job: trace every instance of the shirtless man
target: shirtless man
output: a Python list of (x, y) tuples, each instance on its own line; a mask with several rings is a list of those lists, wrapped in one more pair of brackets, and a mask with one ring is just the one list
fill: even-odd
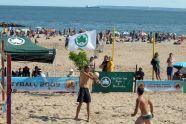
[(91, 70), (89, 66), (85, 66), (84, 70), (85, 71), (81, 73), (80, 76), (80, 88), (77, 100), (78, 103), (79, 101), (79, 104), (77, 108), (76, 113), (75, 120), (78, 120), (78, 116), (83, 102), (85, 102), (87, 105), (87, 116), (88, 114), (87, 122), (89, 122), (90, 109), (90, 105), (91, 99), (90, 92), (89, 88), (90, 90), (90, 85), (92, 85), (92, 80), (94, 80), (98, 83), (99, 83), (99, 79), (97, 77), (93, 76), (94, 75), (90, 72)]
[[(148, 99), (146, 99), (143, 95), (144, 91), (144, 87), (143, 86), (139, 86), (137, 89), (138, 98), (136, 100), (136, 107), (133, 114), (130, 115), (133, 117), (137, 114), (139, 107), (141, 111), (141, 116), (139, 117), (138, 118), (135, 123), (136, 124), (145, 124), (143, 123), (148, 124), (152, 124), (151, 119), (152, 119), (154, 115), (153, 114), (153, 106), (152, 102)], [(150, 106), (150, 111), (149, 108), (149, 104)]]

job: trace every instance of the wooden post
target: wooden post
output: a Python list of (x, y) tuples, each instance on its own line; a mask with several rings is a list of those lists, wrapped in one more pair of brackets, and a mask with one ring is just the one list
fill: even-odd
[(2, 50), (1, 53), (1, 57), (2, 71), (2, 82), (1, 82), (3, 90), (2, 91), (2, 101), (6, 100), (5, 99), (4, 86), (4, 75), (5, 77), (4, 73), (5, 75), (4, 61), (4, 40), (2, 40), (1, 49)]
[(11, 55), (8, 54), (7, 57), (7, 124), (11, 124)]

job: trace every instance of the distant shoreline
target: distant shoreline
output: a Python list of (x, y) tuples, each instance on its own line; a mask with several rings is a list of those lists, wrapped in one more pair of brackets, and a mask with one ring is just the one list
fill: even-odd
[(159, 10), (163, 11), (161, 10), (168, 11), (186, 11), (186, 8), (176, 8), (160, 7), (156, 7), (140, 6), (39, 6), (23, 5), (0, 5), (0, 6), (5, 7), (43, 7), (58, 8), (93, 8), (108, 9), (122, 9), (137, 10)]

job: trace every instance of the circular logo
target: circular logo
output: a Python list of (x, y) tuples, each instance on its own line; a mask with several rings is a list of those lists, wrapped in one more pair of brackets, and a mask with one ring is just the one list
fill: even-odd
[(87, 34), (83, 34), (83, 35), (78, 36), (75, 40), (76, 45), (79, 47), (83, 47), (87, 45), (88, 41), (88, 35)]
[(12, 38), (8, 38), (8, 42), (13, 45), (23, 45), (25, 43), (25, 39), (18, 37), (10, 37)]
[(175, 89), (178, 90), (181, 88), (181, 84), (180, 83), (176, 83), (175, 85)]
[(101, 80), (101, 86), (104, 87), (109, 87), (111, 84), (111, 79), (108, 77), (103, 77)]

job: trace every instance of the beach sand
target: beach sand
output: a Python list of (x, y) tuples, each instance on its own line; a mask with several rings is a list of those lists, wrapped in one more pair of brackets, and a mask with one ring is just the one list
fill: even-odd
[[(76, 101), (77, 97), (77, 94), (56, 94), (20, 93), (12, 93), (12, 123), (15, 124), (84, 124), (86, 119), (86, 110), (84, 105), (81, 111), (79, 116), (81, 120), (77, 122), (73, 120), (76, 110), (77, 105)], [(135, 100), (137, 95), (133, 93), (92, 93), (91, 113), (91, 117), (90, 124), (134, 124), (137, 117), (131, 117), (130, 114), (133, 113), (135, 105)], [(115, 66), (115, 71), (127, 72), (130, 71), (134, 72), (136, 64), (138, 64), (138, 67), (142, 67), (145, 73), (145, 79), (151, 79), (152, 71), (152, 67), (150, 63), (152, 56), (152, 44), (139, 42), (141, 43), (116, 43), (115, 56), (114, 60)], [(155, 117), (153, 120), (154, 124), (186, 124), (186, 94), (178, 93), (156, 93), (149, 93), (147, 94), (152, 100), (154, 104), (154, 113)], [(55, 37), (48, 40), (44, 38), (37, 39), (39, 40), (39, 45), (49, 48), (53, 48), (53, 47), (57, 49), (57, 53), (54, 64), (33, 63), (27, 62), (13, 62), (12, 66), (14, 70), (20, 67), (24, 67), (26, 65), (31, 69), (33, 69), (35, 65), (38, 65), (45, 73), (48, 72), (50, 77), (53, 76), (62, 76), (66, 75), (71, 68), (76, 70), (76, 75), (79, 75), (79, 73), (73, 64), (68, 57), (69, 52), (64, 47), (64, 37)], [(157, 49), (159, 53), (161, 72), (162, 79), (166, 79), (166, 61), (169, 53), (172, 52), (174, 57), (176, 61), (186, 61), (186, 44), (180, 45), (173, 45), (173, 40), (172, 42), (160, 43), (157, 44)], [(96, 61), (96, 70), (99, 70), (98, 67), (103, 60), (104, 55), (111, 55), (112, 45), (105, 45), (103, 53), (98, 54), (98, 58)], [(94, 51), (88, 51), (88, 56), (94, 55)], [(5, 115), (3, 120), (0, 116), (0, 123), (5, 120)], [(60, 38), (63, 41), (59, 41)]]
[[(17, 93), (12, 95), (12, 123), (15, 124), (86, 124), (86, 108), (85, 104), (83, 105), (79, 115), (80, 121), (73, 120), (76, 110), (77, 104), (76, 102), (77, 94), (71, 95), (73, 94), (48, 94), (26, 93)], [(91, 113), (90, 118), (90, 124), (134, 124), (136, 119), (139, 114), (135, 117), (131, 117), (130, 114), (133, 113), (135, 105), (135, 100), (137, 95), (133, 93), (109, 93), (105, 94), (101, 93), (92, 93)], [(186, 95), (179, 93), (148, 93), (147, 96), (151, 99), (154, 104), (154, 116), (155, 116), (153, 120), (154, 124), (186, 124), (186, 110), (185, 105)]]

